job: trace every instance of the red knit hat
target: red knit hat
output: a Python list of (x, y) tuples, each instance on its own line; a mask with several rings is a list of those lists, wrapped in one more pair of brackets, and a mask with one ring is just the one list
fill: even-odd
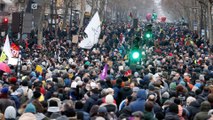
[(15, 84), (17, 82), (17, 78), (15, 77), (11, 77), (9, 81), (11, 82), (9, 83)]

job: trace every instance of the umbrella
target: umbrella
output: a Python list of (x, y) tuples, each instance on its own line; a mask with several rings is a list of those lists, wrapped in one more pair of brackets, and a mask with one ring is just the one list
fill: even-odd
[(0, 70), (1, 70), (5, 72), (10, 73), (11, 71), (10, 67), (6, 64), (4, 63), (0, 63)]

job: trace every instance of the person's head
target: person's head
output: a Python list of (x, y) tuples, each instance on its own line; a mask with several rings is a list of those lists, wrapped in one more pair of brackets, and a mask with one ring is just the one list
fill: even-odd
[(208, 102), (213, 103), (213, 94), (209, 94), (207, 98), (208, 100)]
[(174, 103), (171, 103), (169, 107), (169, 111), (174, 113), (178, 114), (178, 105)]
[(151, 112), (153, 110), (153, 106), (154, 108), (153, 102), (149, 101), (145, 103), (145, 109), (147, 112)]
[(98, 111), (98, 115), (99, 115), (103, 117), (107, 114), (107, 110), (106, 107), (99, 107)]
[(34, 105), (31, 103), (30, 103), (26, 106), (25, 111), (25, 113), (31, 113), (35, 114), (36, 113), (36, 109)]
[(143, 120), (144, 119), (144, 115), (143, 112), (139, 111), (132, 113), (132, 115), (134, 118), (134, 120)]
[(41, 95), (40, 91), (34, 91), (33, 94), (33, 98), (35, 99), (39, 99)]
[(75, 109), (82, 109), (84, 105), (81, 101), (77, 101), (75, 104)]
[(13, 106), (9, 106), (5, 109), (4, 116), (5, 120), (15, 120), (16, 118), (16, 112), (17, 112), (15, 108)]
[(205, 101), (201, 103), (200, 110), (204, 112), (208, 112), (211, 108), (211, 104), (207, 101)]
[(180, 105), (181, 105), (181, 100), (179, 98), (175, 98), (174, 101), (175, 104)]

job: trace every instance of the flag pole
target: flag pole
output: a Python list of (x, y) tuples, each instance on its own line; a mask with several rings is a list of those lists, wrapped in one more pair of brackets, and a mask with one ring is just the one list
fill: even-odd
[(20, 47), (18, 60), (17, 69), (17, 75), (18, 79), (21, 79), (20, 73), (21, 71), (21, 59), (22, 55), (21, 57), (21, 52), (22, 46), (21, 48), (22, 36), (22, 31), (23, 21), (24, 13), (24, 9), (22, 9), (20, 16), (21, 20), (19, 24), (20, 35), (19, 42), (19, 47)]

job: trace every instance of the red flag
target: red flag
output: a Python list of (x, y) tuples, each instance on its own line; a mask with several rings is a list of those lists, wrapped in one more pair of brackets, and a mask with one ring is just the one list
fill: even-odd
[(18, 58), (20, 49), (19, 46), (14, 43), (12, 43), (11, 46), (11, 51), (14, 58)]
[(127, 77), (132, 75), (132, 71), (130, 70), (128, 70), (126, 71), (124, 76)]

